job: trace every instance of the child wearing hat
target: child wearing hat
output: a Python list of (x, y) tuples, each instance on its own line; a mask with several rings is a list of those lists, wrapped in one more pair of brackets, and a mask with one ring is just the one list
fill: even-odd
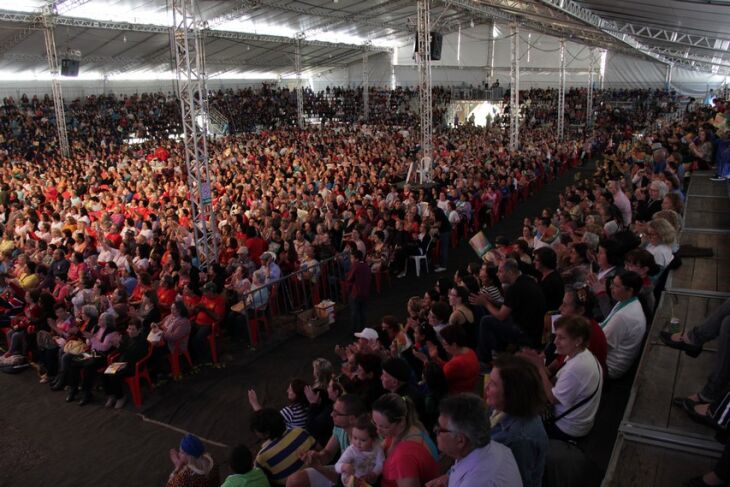
[(219, 469), (210, 455), (205, 452), (205, 446), (199, 438), (189, 433), (182, 438), (178, 449), (170, 449), (170, 458), (174, 466), (174, 470), (170, 475), (167, 483), (167, 487), (217, 487), (219, 484)]

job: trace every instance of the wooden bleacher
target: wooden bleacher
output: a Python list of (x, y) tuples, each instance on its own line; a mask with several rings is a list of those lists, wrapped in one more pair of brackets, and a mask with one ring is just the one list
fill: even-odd
[(688, 479), (711, 470), (722, 450), (722, 445), (716, 441), (713, 429), (696, 423), (671, 403), (673, 397), (690, 395), (701, 390), (714, 364), (717, 346), (714, 342), (705, 344), (703, 354), (694, 359), (679, 351), (665, 346), (658, 337), (672, 317), (679, 318), (681, 325), (688, 329), (699, 324), (730, 295), (730, 187), (727, 182), (710, 182), (711, 172), (695, 172), (690, 182), (685, 211), (685, 225), (680, 237), (680, 244), (713, 249), (713, 257), (682, 257), (682, 266), (670, 273), (653, 320), (604, 481), (603, 486), (660, 486), (664, 487), (679, 486)]

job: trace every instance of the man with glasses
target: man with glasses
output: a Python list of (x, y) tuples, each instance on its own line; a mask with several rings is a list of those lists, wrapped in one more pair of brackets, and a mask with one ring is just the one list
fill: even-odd
[(351, 431), (356, 422), (358, 417), (367, 412), (367, 407), (359, 396), (352, 394), (345, 394), (337, 399), (334, 404), (331, 413), (334, 426), (332, 435), (324, 448), (320, 452), (308, 451), (303, 458), (306, 468), (295, 473), (287, 479), (286, 487), (330, 487), (336, 485), (340, 476), (335, 470), (333, 463), (337, 456), (349, 446), (349, 439)]
[(475, 394), (464, 393), (444, 398), (439, 405), (440, 413), (438, 424), (434, 428), (439, 450), (456, 461), (448, 473), (427, 483), (425, 487), (488, 487), (492, 486), (509, 487), (519, 487), (523, 485), (518, 467), (511, 451), (508, 447), (491, 440), (489, 415), (485, 402)]

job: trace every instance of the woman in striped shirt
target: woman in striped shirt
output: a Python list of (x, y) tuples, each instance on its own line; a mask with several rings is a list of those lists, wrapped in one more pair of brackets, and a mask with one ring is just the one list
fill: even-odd
[[(304, 391), (307, 384), (304, 380), (298, 379), (294, 379), (290, 383), (287, 389), (287, 396), (288, 404), (281, 409), (280, 413), (284, 420), (287, 430), (297, 427), (304, 428), (309, 418), (309, 405)], [(254, 411), (260, 411), (262, 407), (259, 401), (255, 390), (251, 389), (248, 392), (249, 402)]]

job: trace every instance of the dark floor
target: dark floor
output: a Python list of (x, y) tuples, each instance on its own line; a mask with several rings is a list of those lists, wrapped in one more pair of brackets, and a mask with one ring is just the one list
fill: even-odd
[[(217, 461), (225, 465), (226, 449), (214, 444), (231, 445), (243, 443), (255, 448), (255, 442), (247, 427), (250, 410), (246, 397), (247, 388), (257, 389), (262, 403), (277, 406), (283, 401), (288, 380), (297, 376), (307, 378), (311, 375), (310, 362), (320, 355), (334, 360), (333, 345), (351, 340), (346, 310), (340, 314), (331, 331), (315, 339), (295, 336), (245, 357), (232, 350), (235, 359), (222, 369), (206, 369), (196, 375), (186, 375), (182, 381), (165, 385), (150, 395), (144, 389), (145, 403), (140, 415), (130, 406), (121, 411), (105, 410), (97, 404), (84, 407), (65, 403), (63, 393), (52, 393), (38, 383), (32, 370), (16, 376), (0, 374), (0, 436), (5, 447), (0, 456), (0, 487), (45, 485), (66, 486), (104, 485), (108, 487), (137, 485), (144, 486), (162, 485), (170, 470), (168, 450), (176, 445), (184, 429), (211, 441), (208, 445)], [(595, 430), (584, 443), (585, 450), (600, 468), (606, 468), (629, 393), (630, 381), (611, 388), (600, 410)], [(578, 172), (590, 173), (592, 167), (569, 171), (558, 180), (518, 206), (513, 213), (486, 233), (492, 241), (497, 234), (513, 238), (520, 234), (524, 217), (537, 215), (544, 207), (556, 208), (559, 192), (574, 181)], [(374, 297), (368, 308), (369, 323), (373, 324), (384, 314), (404, 315), (405, 301), (412, 295), (422, 295), (442, 274), (430, 274), (417, 280), (412, 271), (406, 279), (393, 279), (391, 288), (385, 287), (383, 295)], [(449, 272), (475, 259), (475, 255), (464, 241), (459, 249), (450, 251)]]

